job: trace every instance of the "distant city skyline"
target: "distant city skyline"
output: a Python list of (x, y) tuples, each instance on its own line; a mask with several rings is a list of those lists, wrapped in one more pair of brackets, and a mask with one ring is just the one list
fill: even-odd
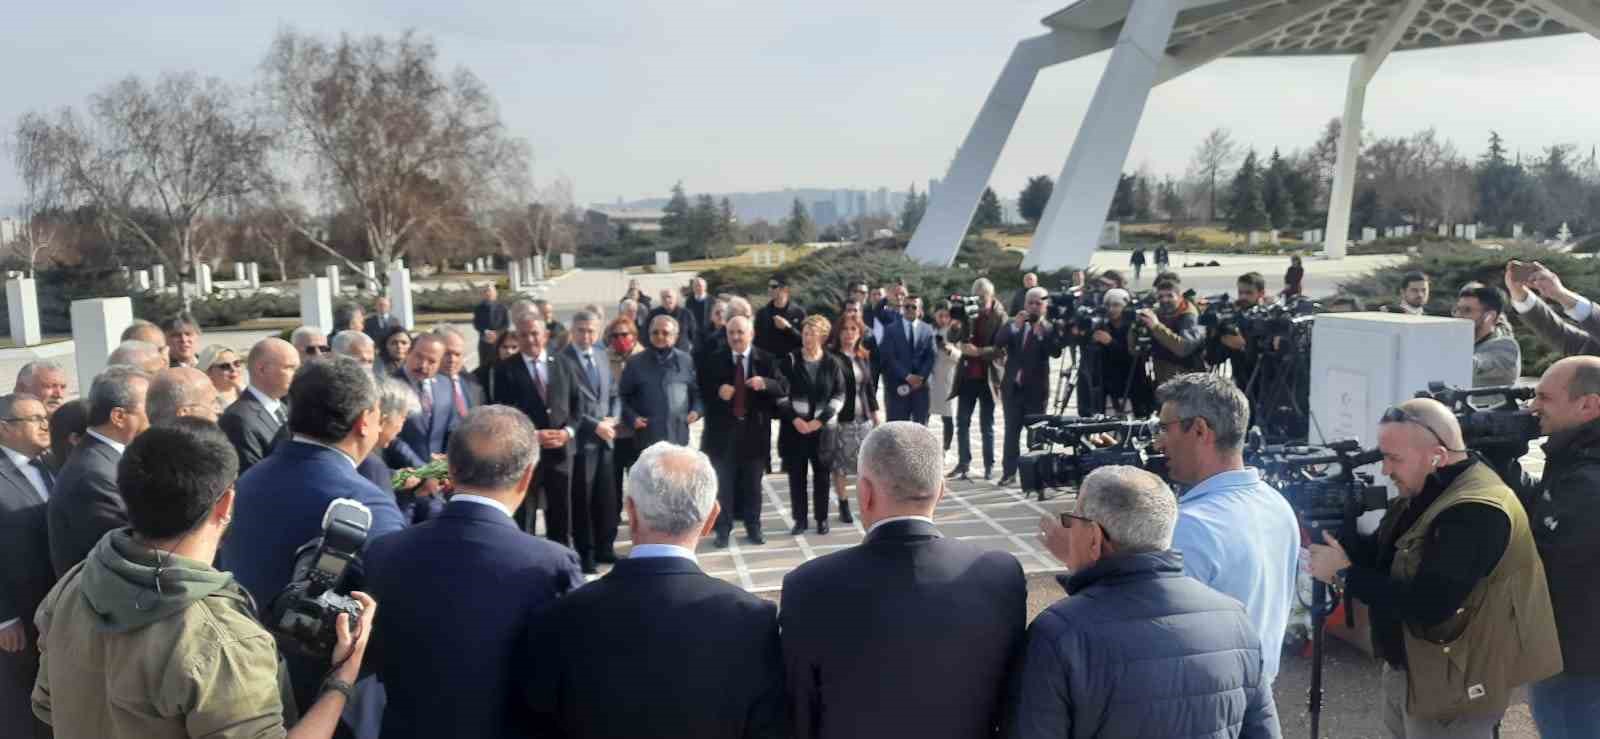
[[(1067, 0), (1008, 0), (940, 6), (815, 0), (811, 3), (762, 5), (716, 0), (688, 4), (643, 0), (548, 5), (482, 0), (446, 6), (420, 0), (287, 0), (269, 5), (228, 6), (181, 0), (151, 5), (86, 0), (71, 5), (26, 3), (9, 12), (0, 66), (13, 70), (0, 109), (5, 134), (24, 111), (83, 110), (88, 96), (131, 74), (150, 79), (164, 71), (193, 70), (240, 84), (250, 83), (275, 31), (286, 25), (308, 32), (395, 35), (411, 27), (435, 38), (444, 68), (466, 67), (486, 82), (511, 133), (531, 142), (536, 179), (570, 178), (578, 204), (661, 197), (680, 179), (692, 193), (838, 189), (841, 184), (864, 183), (873, 208), (879, 186), (899, 191), (941, 177), (1016, 41), (1046, 32), (1039, 19), (1069, 4)], [(1481, 152), (1492, 128), (1526, 158), (1557, 142), (1589, 149), (1600, 141), (1600, 98), (1582, 93), (1600, 83), (1600, 41), (1581, 34), (1562, 37), (1397, 53), (1385, 64), (1368, 94), (1366, 129), (1375, 136), (1407, 135), (1431, 126), (1469, 159)], [(1204, 133), (1221, 126), (1261, 153), (1309, 147), (1328, 120), (1340, 113), (1351, 57), (1223, 59), (1153, 92), (1123, 170), (1182, 175)], [(1043, 72), (990, 182), (1001, 198), (1014, 198), (1030, 175), (1058, 176), (1104, 64), (1103, 54)], [(0, 205), (18, 202), (20, 190), (8, 156), (0, 162)]]

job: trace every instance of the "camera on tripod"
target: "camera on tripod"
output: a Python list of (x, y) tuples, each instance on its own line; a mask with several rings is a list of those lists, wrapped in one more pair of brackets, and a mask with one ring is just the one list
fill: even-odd
[(1448, 386), (1441, 382), (1429, 382), (1427, 391), (1419, 391), (1415, 397), (1433, 399), (1447, 406), (1456, 415), (1466, 444), (1470, 447), (1525, 443), (1542, 436), (1539, 420), (1531, 411), (1520, 407), (1519, 402), (1531, 399), (1536, 392), (1533, 386), (1499, 386), (1468, 388)]
[[(1304, 527), (1311, 532), (1354, 533), (1356, 519), (1368, 511), (1386, 509), (1388, 502), (1387, 488), (1375, 484), (1371, 474), (1359, 472), (1358, 468), (1380, 461), (1383, 453), (1376, 449), (1363, 451), (1357, 439), (1342, 439), (1319, 446), (1291, 446), (1271, 447), (1257, 445), (1246, 454), (1288, 501)], [(1320, 537), (1313, 536), (1313, 541), (1320, 541)]]
[(352, 499), (339, 499), (330, 503), (323, 518), (321, 536), (300, 547), (296, 552), (293, 574), (288, 585), (272, 601), (266, 625), (284, 650), (312, 657), (325, 658), (331, 655), (337, 640), (336, 621), (339, 614), (348, 614), (352, 627), (363, 612), (359, 602), (340, 590), (345, 586), (350, 569), (366, 542), (373, 516), (366, 506)]
[[(1046, 489), (1076, 487), (1092, 470), (1109, 465), (1126, 465), (1139, 467), (1163, 477), (1167, 474), (1166, 457), (1150, 449), (1159, 428), (1155, 421), (1121, 419), (1107, 416), (1081, 417), (1052, 415), (1027, 416), (1023, 421), (1029, 430), (1029, 452), (1019, 460), (1019, 476), (1023, 493), (1036, 495), (1042, 501)], [(1095, 444), (1096, 437), (1113, 441), (1108, 447)], [(1066, 446), (1066, 451), (1052, 451), (1054, 446)]]

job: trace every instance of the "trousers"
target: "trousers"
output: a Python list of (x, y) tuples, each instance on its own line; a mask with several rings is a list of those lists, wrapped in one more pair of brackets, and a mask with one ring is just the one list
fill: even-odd
[(1545, 739), (1564, 739), (1593, 736), (1600, 731), (1600, 675), (1570, 675), (1563, 673), (1530, 685), (1530, 706), (1541, 735)]
[(830, 507), (829, 491), (831, 470), (829, 466), (822, 458), (821, 431), (793, 438), (791, 448), (782, 450), (789, 480), (792, 513), (796, 524), (807, 523), (807, 493), (808, 467), (810, 472), (812, 507), (816, 523), (827, 520)]
[(1409, 715), (1406, 709), (1408, 687), (1408, 672), (1384, 665), (1382, 677), (1382, 686), (1386, 704), (1384, 714), (1385, 724), (1393, 739), (1497, 739), (1500, 717), (1461, 717), (1449, 720), (1437, 720), (1420, 718)]
[(958, 387), (957, 438), (959, 454), (957, 468), (963, 470), (967, 469), (972, 460), (970, 428), (974, 408), (980, 408), (980, 428), (982, 440), (984, 465), (986, 470), (992, 469), (994, 462), (994, 418), (995, 402), (987, 378), (962, 378)]

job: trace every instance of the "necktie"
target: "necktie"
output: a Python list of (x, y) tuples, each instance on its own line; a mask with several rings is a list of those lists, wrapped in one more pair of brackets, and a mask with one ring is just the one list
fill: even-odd
[(734, 384), (734, 393), (732, 410), (735, 417), (741, 419), (746, 416), (748, 403), (748, 389), (746, 385), (747, 376), (745, 366), (744, 355), (735, 353), (734, 358), (735, 365)]
[(467, 405), (460, 377), (452, 378), (452, 385), (453, 389), (455, 410), (458, 417), (464, 417), (467, 413)]
[(536, 360), (530, 360), (530, 369), (536, 388), (536, 390), (542, 402), (547, 402), (547, 391), (545, 382), (541, 373), (542, 369), (542, 363)]
[(432, 409), (433, 405), (429, 380), (424, 379), (418, 382), (417, 386), (421, 408), (425, 419), (431, 419)]
[(598, 371), (593, 359), (592, 353), (584, 353), (585, 368), (589, 383), (598, 395), (602, 391), (600, 379)]
[(906, 326), (906, 337), (908, 345), (914, 345), (914, 325), (911, 320), (905, 318), (904, 322)]
[[(1033, 333), (1031, 326), (1025, 333), (1020, 353), (1023, 356), (1019, 357), (1025, 366), (1026, 361), (1026, 353), (1032, 339)], [(1019, 387), (1024, 385), (1025, 369), (1019, 368), (1016, 378), (1016, 383)]]
[(37, 470), (44, 485), (47, 494), (53, 491), (54, 478), (51, 470), (42, 457), (38, 457), (28, 463)]
[(280, 426), (287, 422), (287, 415), (284, 406), (280, 403), (276, 410), (274, 412), (274, 416), (276, 419)]

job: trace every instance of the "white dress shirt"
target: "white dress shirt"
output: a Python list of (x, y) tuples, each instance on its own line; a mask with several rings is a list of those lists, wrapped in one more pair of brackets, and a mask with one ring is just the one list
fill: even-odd
[(920, 515), (906, 515), (904, 516), (896, 516), (882, 519), (876, 522), (869, 528), (867, 533), (870, 535), (873, 531), (886, 524), (897, 521), (912, 520), (921, 521), (933, 525), (932, 517)]
[(28, 480), (43, 501), (49, 499), (49, 491), (42, 474), (38, 467), (32, 463), (32, 459), (8, 447), (0, 446), (0, 448), (17, 468)]
[[(1564, 309), (1564, 313), (1574, 321), (1583, 321), (1591, 315), (1593, 308), (1593, 304), (1589, 299), (1579, 296), (1575, 305), (1569, 309)], [(1513, 306), (1518, 313), (1525, 313), (1532, 309), (1541, 298), (1536, 294), (1530, 291), (1522, 301), (1513, 302)]]
[(491, 498), (462, 492), (457, 492), (450, 499), (451, 502), (463, 501), (493, 508), (503, 513), (509, 518), (514, 518), (514, 513), (500, 502)]
[(125, 454), (126, 444), (107, 437), (92, 429), (87, 429), (86, 434), (97, 439), (110, 446), (120, 455)]
[(697, 562), (697, 557), (692, 550), (677, 545), (665, 544), (640, 544), (633, 547), (628, 554), (628, 558), (633, 559), (675, 557)]
[(246, 386), (246, 391), (255, 396), (269, 414), (276, 418), (282, 405), (282, 401), (271, 398), (260, 391), (252, 385)]

